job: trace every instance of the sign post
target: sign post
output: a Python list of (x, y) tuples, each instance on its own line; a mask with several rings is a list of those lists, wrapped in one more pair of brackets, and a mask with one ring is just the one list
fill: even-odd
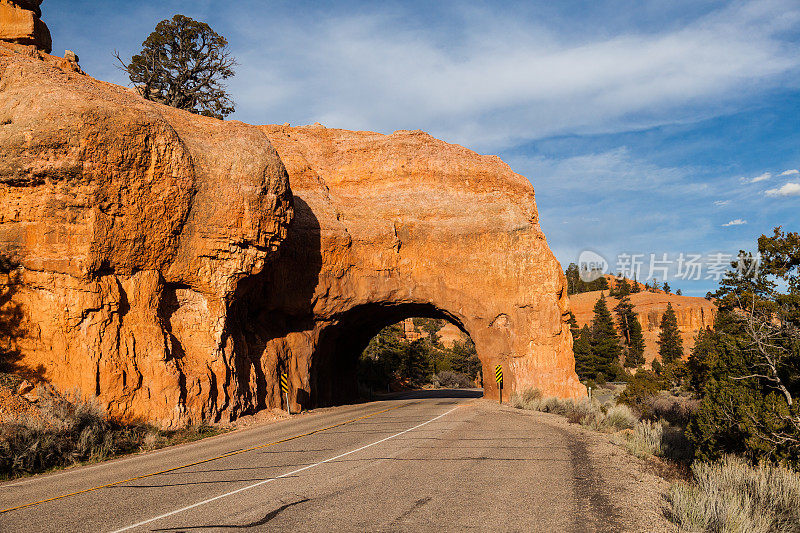
[(501, 405), (502, 403), (503, 379), (502, 366), (498, 364), (495, 368), (495, 372), (496, 380), (498, 386), (499, 392), (499, 400)]
[(285, 372), (281, 372), (280, 377), (280, 381), (281, 389), (284, 394), (286, 399), (287, 413), (291, 415), (289, 400), (289, 386), (287, 374)]

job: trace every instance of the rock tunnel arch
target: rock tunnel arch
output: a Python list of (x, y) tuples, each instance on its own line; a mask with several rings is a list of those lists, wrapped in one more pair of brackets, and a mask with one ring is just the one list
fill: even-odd
[[(540, 227), (532, 184), (494, 156), (481, 155), (418, 131), (398, 131), (389, 135), (330, 129), (324, 127), (252, 126), (235, 121), (216, 121), (143, 100), (136, 95), (86, 77), (65, 74), (50, 59), (8, 52), (1, 64), (5, 88), (0, 97), (11, 111), (0, 145), (5, 166), (0, 171), (0, 200), (15, 214), (0, 221), (0, 244), (18, 256), (22, 269), (12, 303), (26, 310), (26, 334), (14, 339), (25, 366), (46, 368), (47, 379), (64, 391), (78, 387), (118, 417), (175, 426), (192, 422), (225, 420), (281, 404), (277, 372), (283, 364), (292, 377), (292, 386), (310, 404), (324, 373), (315, 368), (346, 348), (342, 338), (364, 323), (364, 311), (377, 304), (382, 323), (402, 308), (402, 315), (443, 315), (469, 332), (485, 368), (504, 364), (508, 392), (536, 386), (549, 396), (572, 397), (586, 395), (574, 371), (565, 280)], [(496, 397), (492, 380), (484, 380), (486, 397)], [(42, 141), (30, 144), (22, 131)], [(358, 346), (373, 331), (352, 340)], [(69, 115), (63, 113), (64, 101), (71, 102)]]
[[(449, 145), (420, 132), (399, 132), (389, 135), (311, 127), (264, 126), (264, 130), (287, 169), (294, 197), (294, 218), (276, 255), (260, 272), (241, 281), (229, 317), (234, 346), (238, 403), (229, 409), (231, 416), (284, 404), (278, 382), (278, 373), (288, 372), (293, 409), (344, 402), (355, 398), (356, 379), (349, 375), (360, 352), (382, 327), (412, 316), (442, 318), (458, 326), (473, 340), (485, 376), (492, 374), (495, 364), (503, 364), (506, 394), (534, 386), (547, 395), (576, 398), (586, 394), (574, 371), (565, 278), (539, 227), (532, 186), (496, 158)], [(484, 396), (497, 399), (498, 393), (494, 379), (484, 379)]]
[(346, 402), (358, 396), (356, 375), (358, 359), (371, 340), (384, 328), (408, 318), (425, 318), (442, 319), (454, 325), (471, 338), (468, 330), (457, 316), (430, 303), (394, 302), (372, 302), (356, 306), (343, 313), (321, 330), (310, 368), (309, 383), (312, 392), (310, 398), (312, 405), (332, 405)]

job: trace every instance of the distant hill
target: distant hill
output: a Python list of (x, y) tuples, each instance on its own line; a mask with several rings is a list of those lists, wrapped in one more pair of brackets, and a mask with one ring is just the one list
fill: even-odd
[[(642, 292), (630, 294), (629, 298), (639, 316), (645, 342), (645, 357), (648, 364), (658, 357), (658, 338), (660, 322), (668, 303), (671, 303), (675, 311), (683, 340), (684, 356), (688, 356), (694, 344), (694, 339), (700, 329), (713, 326), (716, 307), (713, 303), (703, 298), (697, 297), (680, 296), (662, 292), (646, 292), (643, 288)], [(580, 327), (591, 322), (593, 318), (593, 308), (601, 293), (605, 295), (609, 309), (613, 311), (619, 300), (609, 296), (609, 291), (605, 290), (569, 295), (571, 308)]]

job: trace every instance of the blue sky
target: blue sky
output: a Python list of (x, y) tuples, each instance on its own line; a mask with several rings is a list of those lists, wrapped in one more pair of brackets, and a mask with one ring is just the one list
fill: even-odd
[[(400, 129), (423, 129), (438, 137), (484, 153), (497, 154), (535, 185), (542, 226), (563, 267), (588, 248), (603, 255), (615, 269), (619, 253), (642, 254), (643, 276), (648, 275), (650, 254), (670, 262), (670, 276), (674, 276), (679, 254), (696, 254), (706, 269), (719, 255), (754, 249), (756, 237), (778, 225), (797, 232), (800, 219), (800, 3), (795, 0), (719, 1), (663, 1), (403, 2), (107, 1), (45, 0), (43, 17), (52, 31), (55, 54), (69, 48), (79, 54), (83, 68), (97, 78), (126, 84), (111, 55), (116, 49), (126, 58), (137, 52), (157, 22), (178, 12), (206, 22), (227, 38), (240, 66), (229, 87), (238, 106), (234, 118), (251, 123), (321, 123), (333, 127), (390, 132)], [(714, 279), (669, 279), (672, 287), (699, 296), (717, 286)]]

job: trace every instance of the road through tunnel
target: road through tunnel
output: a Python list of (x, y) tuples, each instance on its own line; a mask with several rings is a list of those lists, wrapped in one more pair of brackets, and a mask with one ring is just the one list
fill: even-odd
[[(358, 306), (341, 315), (321, 331), (312, 361), (310, 377), (312, 403), (316, 405), (330, 405), (344, 403), (358, 398), (371, 399), (375, 393), (434, 386), (474, 386), (481, 382), (482, 370), (479, 357), (468, 331), (457, 317), (430, 304), (412, 303), (372, 303)], [(449, 333), (444, 340), (439, 333), (443, 330)], [(456, 327), (443, 328), (446, 323)]]

